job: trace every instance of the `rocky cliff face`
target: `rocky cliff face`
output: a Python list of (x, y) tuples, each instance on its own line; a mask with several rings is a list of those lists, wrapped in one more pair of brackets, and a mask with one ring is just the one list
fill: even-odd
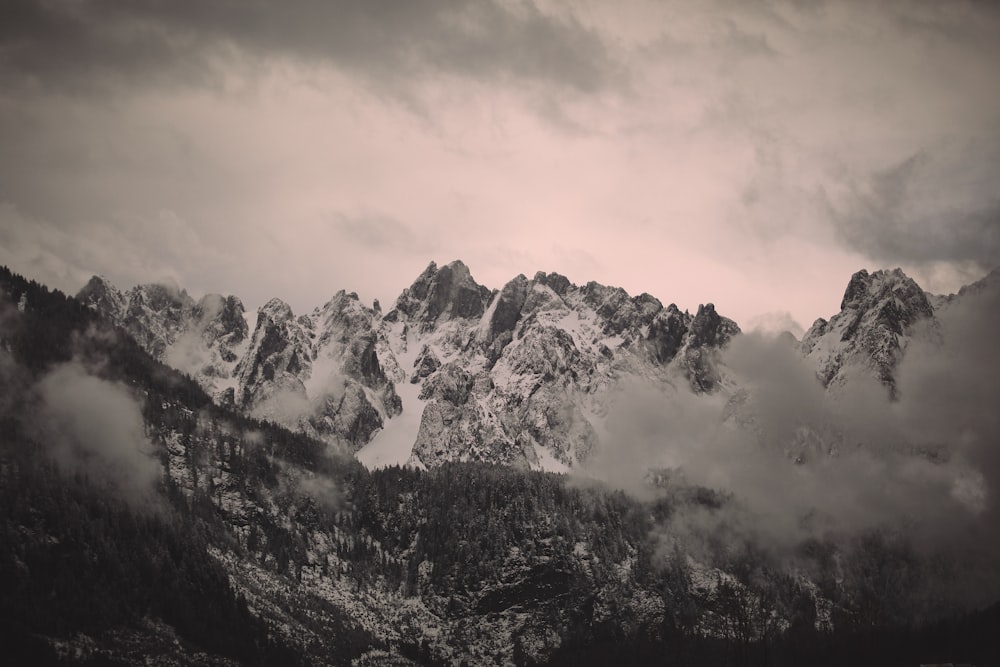
[(86, 304), (109, 318), (127, 331), (154, 357), (194, 377), (209, 393), (221, 395), (235, 387), (235, 366), (246, 347), (248, 339), (248, 328), (244, 315), (244, 306), (238, 297), (208, 294), (197, 302), (177, 286), (154, 284), (139, 285), (123, 293), (103, 277), (94, 276), (76, 297)]
[[(184, 290), (156, 285), (139, 286), (123, 293), (96, 276), (81, 292), (79, 297), (123, 326), (153, 355), (193, 375), (223, 403), (356, 450), (366, 446), (385, 449), (388, 438), (394, 440), (385, 460), (432, 466), (451, 460), (478, 460), (531, 468), (566, 469), (586, 460), (597, 445), (607, 408), (620, 384), (636, 377), (688, 384), (696, 392), (713, 392), (719, 384), (718, 353), (739, 328), (707, 303), (692, 316), (645, 293), (634, 298), (621, 289), (592, 282), (580, 287), (558, 274), (537, 273), (532, 279), (519, 275), (497, 291), (477, 284), (467, 266), (458, 261), (439, 267), (432, 262), (400, 296), (386, 314), (362, 305), (355, 294), (341, 292), (308, 316), (295, 316), (287, 304), (275, 298), (260, 308), (252, 337), (247, 330), (240, 301), (234, 297), (207, 296), (197, 303)], [(403, 411), (408, 415), (384, 436), (379, 433)]]
[(382, 369), (376, 350), (377, 340), (374, 325), (377, 320), (376, 312), (361, 305), (356, 294), (340, 291), (325, 305), (308, 316), (295, 317), (287, 304), (274, 298), (259, 310), (257, 324), (249, 347), (238, 368), (238, 385), (235, 392), (235, 405), (251, 414), (293, 427), (331, 442), (344, 443), (353, 451), (366, 444), (385, 421), (401, 411), (400, 400)]
[(207, 296), (197, 303), (182, 290), (156, 285), (139, 286), (124, 294), (96, 276), (81, 292), (79, 297), (129, 330), (149, 352), (197, 378), (222, 403), (345, 446), (365, 460), (433, 466), (452, 460), (488, 461), (512, 466), (563, 470), (585, 461), (599, 443), (603, 420), (621, 384), (636, 378), (689, 385), (696, 392), (714, 392), (719, 384), (718, 352), (740, 329), (707, 303), (692, 316), (645, 293), (634, 298), (621, 289), (592, 282), (579, 287), (557, 273), (515, 277), (498, 291), (478, 284), (465, 264), (456, 261), (441, 267), (432, 262), (398, 298), (388, 313), (361, 305), (356, 294), (341, 291), (310, 315), (295, 316), (287, 304), (275, 298), (260, 308), (252, 336), (248, 335), (241, 302), (234, 297)]
[(418, 324), (423, 331), (433, 330), (438, 321), (480, 317), (491, 294), (489, 289), (477, 284), (464, 263), (456, 261), (439, 269), (433, 261), (410, 287), (402, 292), (393, 309), (385, 316), (390, 322), (401, 319)]
[[(828, 319), (819, 318), (798, 342), (790, 334), (778, 340), (788, 346), (782, 382), (794, 390), (800, 402), (793, 412), (774, 405), (773, 393), (785, 388), (761, 387), (750, 377), (733, 384), (723, 419), (761, 447), (780, 450), (785, 457), (800, 464), (821, 460), (862, 444), (846, 431), (844, 418), (834, 416), (842, 399), (849, 398), (858, 385), (874, 378), (885, 387), (887, 400), (896, 397), (896, 369), (912, 339), (936, 335), (938, 325), (930, 299), (915, 282), (898, 269), (870, 273), (863, 269), (852, 276), (845, 290), (840, 311)], [(805, 360), (805, 366), (793, 362), (796, 352)], [(813, 384), (812, 373), (819, 383)]]
[(307, 318), (295, 318), (289, 305), (278, 299), (272, 299), (258, 310), (257, 323), (247, 351), (237, 368), (237, 384), (234, 400), (237, 407), (253, 412), (258, 416), (282, 423), (295, 420), (305, 409), (308, 400), (302, 376), (312, 374), (311, 349), (312, 322)]
[(927, 296), (916, 283), (899, 269), (868, 273), (865, 269), (855, 273), (848, 284), (841, 305), (841, 311), (827, 320), (819, 318), (804, 335), (801, 344), (801, 352), (815, 367), (822, 383), (829, 388), (844, 384), (853, 368), (867, 369), (892, 391), (896, 388), (893, 372), (904, 351), (917, 323), (933, 320), (934, 310)]
[[(474, 283), (466, 266), (457, 261), (439, 270), (433, 263), (401, 296), (382, 324), (382, 336), (398, 367), (396, 381), (419, 386), (413, 397), (421, 419), (404, 453), (412, 464), (434, 466), (450, 460), (478, 460), (523, 467), (564, 470), (586, 461), (598, 444), (603, 419), (617, 389), (631, 377), (650, 377), (665, 382), (677, 377), (698, 392), (714, 391), (718, 382), (717, 352), (739, 330), (735, 323), (717, 314), (711, 304), (701, 307), (694, 317), (645, 294), (631, 298), (624, 290), (592, 282), (580, 288), (558, 274), (537, 273), (531, 280), (520, 274), (494, 293)], [(404, 412), (414, 407), (404, 399)]]
[[(66, 309), (62, 295), (6, 279), (9, 307), (21, 303), (27, 335), (0, 351), (7, 379), (3, 422), (14, 437), (1, 440), (5, 568), (13, 585), (10, 610), (32, 610), (32, 641), (57, 643), (61, 655), (96, 661), (139, 662), (146, 655), (174, 656), (182, 645), (197, 663), (230, 664), (204, 652), (225, 649), (234, 661), (292, 662), (260, 652), (279, 638), (298, 651), (306, 664), (574, 664), (610, 650), (620, 662), (636, 665), (673, 654), (703, 656), (712, 665), (747, 649), (780, 656), (789, 647), (808, 645), (820, 633), (826, 653), (842, 623), (855, 638), (854, 618), (891, 628), (929, 618), (928, 612), (955, 615), (955, 604), (941, 592), (968, 564), (974, 572), (956, 588), (963, 596), (972, 583), (995, 597), (991, 551), (953, 562), (946, 580), (913, 576), (881, 589), (874, 614), (871, 565), (896, 555), (919, 575), (943, 562), (910, 548), (887, 522), (887, 530), (803, 540), (786, 560), (770, 555), (772, 544), (735, 532), (728, 525), (749, 516), (725, 490), (686, 485), (682, 470), (650, 471), (657, 498), (645, 502), (569, 479), (481, 465), (444, 465), (423, 473), (415, 470), (362, 471), (316, 441), (212, 407), (181, 376), (163, 372), (124, 338)], [(598, 417), (613, 387), (629, 377), (689, 384), (693, 390), (734, 393), (726, 369), (711, 364), (737, 327), (706, 305), (693, 316), (649, 298), (594, 284), (577, 288), (559, 275), (520, 276), (491, 296), (480, 316), (445, 303), (429, 327), (417, 301), (414, 318), (385, 319), (342, 291), (311, 315), (296, 317), (283, 301), (262, 307), (231, 396), (246, 407), (286, 385), (311, 400), (353, 380), (376, 412), (394, 382), (427, 421), (440, 418), (442, 436), (461, 456), (499, 460), (496, 450), (475, 450), (463, 439), (461, 425), (513, 439), (508, 462), (532, 466), (533, 451), (540, 467), (583, 449), (589, 436), (577, 416)], [(157, 498), (156, 513), (125, 511), (115, 490), (54, 466), (31, 422), (46, 411), (27, 366), (35, 357), (27, 340), (59, 340), (53, 360), (81, 340), (88, 359), (107, 355), (110, 346), (128, 342), (130, 363), (114, 370), (115, 381), (90, 377), (87, 386), (113, 392), (133, 406), (160, 478), (147, 490)], [(883, 302), (873, 279), (844, 304), (877, 330)], [(260, 620), (260, 645), (232, 633), (251, 615)], [(129, 301), (111, 290), (90, 290), (95, 308)], [(138, 583), (105, 592), (109, 568)], [(783, 482), (796, 483), (776, 469), (777, 504), (787, 501)], [(199, 610), (186, 629), (166, 614)], [(240, 311), (222, 303), (211, 320), (223, 322)], [(161, 307), (149, 306), (138, 313), (176, 313), (173, 297)], [(59, 576), (65, 561), (94, 576)], [(405, 411), (388, 419), (379, 435), (404, 422)], [(952, 558), (955, 541), (946, 532), (941, 557)], [(204, 646), (204, 626), (226, 639)], [(357, 414), (341, 403), (331, 420)], [(96, 635), (89, 613), (112, 631)], [(988, 534), (990, 513), (973, 535)], [(693, 518), (671, 530), (670, 517)], [(746, 635), (776, 639), (747, 644)]]
[(96, 275), (78, 294), (78, 298), (122, 326), (153, 356), (194, 377), (220, 404), (235, 407), (255, 417), (268, 419), (354, 450), (366, 444), (387, 419), (400, 412), (400, 402), (383, 371), (376, 350), (378, 340), (374, 325), (381, 316), (360, 304), (356, 294), (339, 291), (330, 302), (307, 316), (296, 317), (286, 303), (274, 298), (259, 309), (255, 329), (250, 337), (242, 302), (236, 297), (210, 294), (195, 302), (183, 289), (161, 285), (140, 285), (124, 293)]
[[(697, 394), (723, 392), (729, 396), (728, 419), (741, 428), (754, 428), (752, 388), (738, 386), (722, 362), (722, 351), (740, 329), (706, 303), (693, 314), (646, 294), (631, 296), (623, 289), (591, 282), (579, 287), (555, 272), (515, 277), (497, 291), (478, 284), (465, 264), (457, 261), (440, 267), (433, 262), (400, 295), (388, 313), (361, 304), (356, 294), (341, 291), (311, 314), (296, 316), (285, 302), (275, 299), (262, 306), (250, 337), (239, 298), (210, 295), (196, 302), (180, 288), (146, 284), (122, 293), (103, 279), (94, 277), (78, 295), (86, 304), (111, 316), (155, 356), (192, 375), (221, 402), (346, 447), (368, 465), (404, 463), (430, 467), (449, 461), (483, 461), (533, 469), (566, 470), (587, 461), (606, 436), (606, 418), (627, 385), (638, 382), (655, 387), (686, 387)], [(843, 392), (856, 372), (876, 377), (894, 396), (896, 367), (913, 336), (937, 336), (936, 308), (943, 312), (969, 295), (996, 286), (999, 271), (949, 297), (929, 295), (899, 269), (873, 272), (860, 271), (850, 278), (838, 314), (816, 321), (796, 346), (825, 388)], [(835, 447), (841, 436), (807, 427), (786, 443), (794, 459)]]

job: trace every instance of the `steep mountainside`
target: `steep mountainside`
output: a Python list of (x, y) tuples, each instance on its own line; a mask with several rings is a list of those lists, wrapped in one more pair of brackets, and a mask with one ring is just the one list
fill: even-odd
[[(356, 294), (342, 291), (310, 314), (296, 316), (285, 302), (274, 298), (259, 309), (253, 335), (248, 335), (239, 298), (210, 295), (196, 303), (182, 290), (147, 284), (123, 293), (96, 276), (81, 292), (78, 298), (124, 327), (154, 356), (194, 376), (219, 404), (288, 426), (355, 453), (368, 466), (408, 463), (429, 468), (450, 461), (478, 461), (560, 472), (586, 463), (608, 438), (606, 420), (627, 387), (641, 382), (670, 392), (689, 389), (697, 394), (721, 392), (729, 396), (734, 422), (753, 428), (746, 392), (723, 364), (723, 350), (740, 329), (707, 303), (692, 314), (647, 294), (631, 296), (622, 289), (591, 282), (579, 287), (557, 273), (517, 276), (497, 291), (477, 284), (468, 267), (457, 261), (441, 267), (432, 262), (385, 312), (361, 304)], [(844, 391), (854, 373), (875, 377), (895, 396), (895, 370), (912, 338), (933, 339), (940, 333), (934, 308), (946, 309), (995, 280), (996, 273), (952, 296), (930, 296), (899, 269), (855, 273), (848, 284), (838, 314), (815, 322), (796, 347), (831, 394)], [(799, 432), (800, 443), (789, 446), (789, 456), (800, 459), (806, 449), (829, 450), (842, 434), (819, 432), (815, 426)]]
[(226, 391), (234, 389), (236, 363), (246, 351), (249, 333), (243, 304), (238, 297), (208, 294), (196, 302), (183, 290), (176, 287), (156, 284), (139, 285), (123, 293), (102, 277), (94, 276), (78, 294), (78, 299), (126, 330), (154, 357), (194, 377), (209, 393), (222, 399)]
[[(743, 514), (732, 494), (688, 484), (670, 471), (651, 477), (645, 501), (561, 475), (474, 463), (447, 462), (430, 469), (388, 467), (371, 471), (313, 438), (238, 414), (215, 403), (191, 380), (152, 359), (134, 339), (80, 303), (0, 269), (0, 645), (13, 664), (396, 664), (671, 664), (767, 665), (912, 664), (959, 655), (982, 664), (995, 664), (999, 610), (959, 617), (941, 602), (939, 583), (965, 572), (961, 563), (940, 578), (941, 554), (923, 555), (891, 526), (853, 535), (805, 539), (787, 553), (769, 551), (767, 542), (736, 530)], [(291, 360), (307, 349), (335, 351), (342, 367), (379, 382), (366, 345), (350, 346), (311, 330), (272, 303), (282, 329), (274, 373), (309, 379)], [(517, 321), (490, 371), (533, 335), (554, 337), (536, 344), (570, 347), (544, 321), (599, 311), (586, 302), (588, 289), (567, 286), (551, 314), (519, 305)], [(657, 355), (657, 345), (624, 342), (634, 328), (649, 342), (641, 321), (680, 316), (641, 298), (630, 300), (643, 315), (611, 333), (588, 323), (596, 360), (612, 336), (623, 367)], [(654, 369), (691, 381), (698, 343), (722, 336), (708, 307), (691, 319), (672, 356), (664, 352)], [(483, 339), (454, 338), (447, 332), (477, 320), (473, 310), (456, 316), (446, 303), (421, 338), (454, 354), (489, 359)], [(366, 323), (349, 294), (326, 312), (335, 320)], [(554, 359), (544, 372), (573, 379)], [(402, 341), (376, 337), (375, 351)], [(409, 320), (384, 323), (401, 334)], [(445, 353), (427, 383), (448, 364)], [(490, 322), (488, 303), (477, 322)], [(403, 369), (385, 364), (386, 377)], [(945, 624), (930, 620), (951, 613)]]
[[(193, 375), (221, 404), (232, 405), (250, 415), (270, 419), (354, 451), (368, 464), (411, 463), (428, 467), (455, 460), (474, 460), (550, 470), (564, 470), (586, 460), (600, 440), (601, 422), (621, 385), (636, 377), (666, 384), (680, 382), (698, 392), (713, 392), (719, 384), (718, 352), (740, 328), (706, 304), (694, 316), (647, 294), (631, 297), (623, 290), (594, 283), (579, 287), (557, 274), (538, 273), (531, 280), (519, 275), (498, 291), (477, 284), (462, 261), (439, 267), (432, 262), (385, 314), (360, 304), (356, 294), (340, 292), (310, 315), (296, 317), (286, 303), (274, 298), (259, 309), (254, 333), (239, 349), (247, 333), (225, 326), (236, 306), (212, 314), (182, 291), (154, 286), (138, 286), (124, 295), (97, 276), (79, 293), (79, 299), (126, 327), (150, 353)], [(224, 304), (240, 303), (231, 296)], [(192, 345), (193, 335), (204, 345)]]
[(895, 387), (894, 369), (904, 352), (914, 325), (933, 320), (934, 310), (926, 294), (914, 281), (898, 269), (869, 273), (863, 269), (852, 276), (841, 304), (841, 311), (827, 320), (819, 318), (805, 334), (801, 342), (801, 351), (816, 368), (818, 376), (825, 386), (836, 386), (844, 384), (852, 367), (860, 366), (869, 370), (892, 391)]
[(385, 421), (401, 411), (400, 400), (383, 371), (376, 351), (375, 312), (361, 305), (356, 294), (340, 291), (325, 305), (308, 316), (295, 317), (287, 304), (274, 298), (258, 310), (257, 324), (247, 351), (237, 366), (238, 382), (233, 401), (236, 406), (252, 415), (273, 420), (334, 443), (344, 443), (353, 451), (366, 444)]
[[(616, 389), (630, 378), (654, 378), (663, 384), (677, 378), (697, 391), (711, 391), (719, 380), (715, 360), (719, 348), (740, 330), (732, 321), (719, 316), (710, 303), (691, 316), (646, 294), (631, 298), (624, 290), (590, 283), (580, 288), (558, 274), (538, 273), (530, 280), (520, 275), (487, 298), (488, 291), (476, 284), (463, 263), (455, 262), (438, 270), (433, 263), (401, 297), (383, 320), (382, 331), (389, 353), (397, 360), (396, 383), (410, 382), (421, 416), (411, 449), (403, 448), (401, 459), (431, 467), (449, 460), (476, 460), (561, 471), (587, 460), (600, 439), (599, 432)], [(380, 445), (378, 434), (372, 448)]]
[[(4, 272), (0, 277), (0, 428), (0, 536), (0, 637), (6, 656), (19, 664), (66, 662), (132, 664), (154, 658), (166, 664), (428, 664), (539, 664), (553, 657), (555, 651), (606, 638), (658, 637), (666, 610), (650, 522), (666, 513), (666, 504), (644, 508), (620, 493), (571, 487), (560, 476), (479, 465), (447, 464), (428, 472), (393, 467), (372, 473), (310, 438), (217, 407), (194, 383), (148, 357), (134, 340), (76, 302)], [(675, 594), (696, 595), (679, 560)], [(687, 633), (696, 621), (684, 619)]]

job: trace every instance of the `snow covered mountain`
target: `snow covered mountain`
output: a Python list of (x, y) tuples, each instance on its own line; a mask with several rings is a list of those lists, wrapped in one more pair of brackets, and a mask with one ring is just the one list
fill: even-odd
[[(580, 463), (576, 453), (601, 439), (600, 420), (620, 384), (640, 380), (694, 393), (685, 398), (719, 406), (745, 389), (736, 380), (737, 327), (706, 304), (694, 314), (593, 283), (577, 287), (559, 275), (519, 276), (496, 292), (478, 287), (465, 265), (430, 266), (386, 315), (342, 291), (310, 315), (298, 316), (277, 299), (264, 306), (229, 379), (232, 387), (214, 403), (189, 380), (152, 360), (142, 348), (162, 341), (161, 356), (192, 330), (217, 333), (182, 291), (141, 288), (122, 294), (97, 281), (84, 295), (91, 307), (124, 313), (134, 300), (142, 346), (73, 300), (0, 270), (0, 370), (1, 480), (4, 637), (38, 665), (48, 654), (131, 664), (153, 654), (191, 656), (190, 664), (609, 664), (649, 664), (670, 655), (692, 656), (692, 664), (721, 664), (746, 647), (788, 657), (788, 664), (816, 664), (818, 651), (838, 665), (874, 650), (920, 665), (924, 650), (889, 630), (906, 623), (918, 633), (940, 613), (955, 613), (940, 593), (954, 575), (935, 576), (932, 568), (948, 562), (963, 579), (953, 594), (964, 595), (969, 583), (996, 600), (995, 553), (984, 539), (994, 514), (959, 513), (944, 459), (922, 460), (914, 485), (924, 503), (840, 534), (816, 523), (824, 508), (789, 501), (829, 477), (818, 493), (842, 503), (866, 465), (795, 467), (753, 449), (729, 469), (764, 475), (770, 512), (788, 506), (778, 519), (754, 518), (746, 486), (702, 486), (679, 469), (652, 472), (646, 500), (567, 476), (515, 469)], [(367, 470), (326, 443), (234, 413), (291, 409), (300, 426), (337, 442), (371, 424), (362, 418), (349, 425), (351, 386), (384, 422), (357, 456), (368, 464), (399, 442), (416, 467)], [(829, 345), (841, 350), (842, 390), (852, 386), (851, 363), (877, 373), (859, 345), (885, 328), (884, 276), (850, 284), (844, 308), (830, 323), (861, 314), (857, 328)], [(864, 512), (876, 514), (915, 466), (898, 456), (862, 479)], [(943, 503), (948, 524), (976, 529), (970, 552), (946, 532), (938, 542), (915, 548), (907, 535), (925, 536), (923, 509)], [(940, 311), (995, 305), (997, 300), (966, 301), (966, 297), (997, 286), (997, 274), (950, 297), (924, 297)], [(998, 606), (968, 621), (980, 634), (954, 636), (993, 647)], [(933, 317), (901, 324), (896, 342), (933, 332)], [(964, 339), (974, 364), (987, 356), (988, 335)], [(492, 450), (464, 438), (494, 428)], [(823, 397), (828, 393), (797, 356), (805, 381)], [(448, 457), (508, 462), (509, 467), (452, 462)], [(993, 433), (973, 424), (960, 434), (964, 440)], [(933, 652), (950, 654), (957, 643), (939, 640)], [(734, 448), (708, 452), (721, 465)], [(775, 535), (784, 535), (790, 549), (772, 548)], [(995, 383), (971, 388), (990, 398)], [(777, 373), (799, 389), (803, 379)], [(896, 368), (905, 397), (904, 364)]]
[(383, 371), (376, 350), (378, 339), (376, 333), (377, 314), (360, 303), (356, 294), (340, 291), (326, 304), (308, 316), (295, 317), (288, 305), (275, 298), (260, 308), (256, 326), (248, 348), (236, 369), (238, 382), (232, 400), (237, 407), (254, 416), (270, 419), (331, 442), (344, 443), (353, 451), (366, 444), (385, 421), (400, 412), (401, 402)]
[[(530, 280), (521, 274), (493, 293), (476, 284), (465, 265), (456, 261), (439, 269), (433, 262), (384, 317), (381, 331), (398, 369), (394, 381), (410, 383), (410, 401), (416, 400), (421, 416), (408, 462), (431, 466), (450, 460), (478, 460), (549, 470), (564, 470), (585, 461), (599, 441), (598, 433), (616, 388), (629, 378), (655, 377), (660, 382), (682, 379), (698, 391), (712, 391), (718, 380), (714, 355), (739, 330), (735, 323), (718, 315), (710, 303), (691, 316), (646, 294), (631, 298), (624, 290), (593, 283), (578, 287), (559, 274), (538, 273)], [(381, 438), (377, 434), (370, 448), (378, 450)], [(404, 396), (403, 412), (409, 404)]]
[(692, 316), (647, 294), (631, 297), (623, 290), (593, 282), (578, 287), (559, 274), (519, 275), (498, 291), (479, 285), (461, 261), (438, 267), (433, 261), (385, 314), (361, 304), (356, 294), (340, 292), (308, 316), (295, 316), (287, 304), (275, 298), (260, 308), (252, 337), (240, 326), (242, 306), (238, 299), (207, 296), (197, 304), (182, 290), (153, 285), (139, 286), (124, 294), (97, 276), (79, 293), (79, 298), (126, 328), (151, 354), (192, 375), (220, 402), (347, 447), (370, 465), (400, 463), (433, 466), (452, 460), (478, 460), (536, 469), (563, 470), (587, 459), (599, 440), (600, 423), (617, 388), (628, 379), (645, 378), (664, 383), (684, 382), (697, 392), (713, 392), (719, 381), (718, 352), (740, 328), (706, 303)]
[[(693, 314), (646, 294), (631, 297), (625, 290), (592, 282), (579, 286), (556, 273), (517, 276), (497, 291), (478, 284), (465, 264), (458, 260), (440, 267), (432, 261), (386, 312), (360, 303), (357, 294), (338, 291), (328, 303), (307, 315), (295, 315), (285, 302), (274, 298), (259, 309), (253, 334), (249, 335), (239, 298), (210, 295), (196, 302), (182, 289), (146, 284), (124, 292), (95, 276), (78, 297), (128, 330), (152, 355), (190, 374), (221, 403), (255, 417), (269, 419), (352, 451), (367, 466), (399, 464), (433, 467), (448, 461), (480, 461), (559, 472), (585, 463), (607, 437), (605, 420), (626, 386), (642, 383), (670, 391), (729, 394), (729, 416), (745, 426), (754, 420), (745, 390), (724, 365), (722, 350), (741, 329), (706, 303)], [(795, 346), (829, 392), (843, 392), (855, 372), (873, 376), (895, 394), (895, 369), (913, 337), (932, 338), (940, 332), (934, 311), (958, 303), (967, 292), (985, 289), (998, 272), (950, 297), (929, 295), (899, 269), (855, 273), (849, 281), (838, 314), (816, 321)], [(813, 430), (803, 434), (804, 442), (837, 439)], [(816, 443), (790, 447), (795, 459), (806, 449), (823, 449)]]
[(212, 395), (220, 395), (235, 387), (237, 361), (247, 352), (248, 330), (243, 302), (237, 297), (207, 294), (197, 302), (179, 287), (159, 284), (139, 285), (123, 293), (103, 277), (94, 276), (76, 297), (93, 309), (103, 314), (130, 333), (152, 356), (192, 376)]
[[(926, 293), (899, 268), (870, 273), (864, 269), (854, 274), (846, 287), (839, 312), (827, 319), (819, 318), (798, 342), (788, 334), (778, 339), (788, 350), (766, 350), (781, 369), (773, 374), (758, 364), (748, 377), (723, 366), (728, 398), (723, 421), (750, 437), (759, 447), (779, 450), (786, 458), (801, 464), (861, 448), (869, 452), (894, 448), (917, 456), (948, 458), (947, 437), (915, 447), (911, 436), (900, 436), (898, 416), (913, 410), (912, 399), (906, 406), (906, 377), (912, 391), (914, 374), (924, 373), (930, 358), (936, 364), (956, 354), (964, 354), (963, 320), (969, 320), (968, 310), (981, 308), (1000, 295), (1000, 269), (948, 296)], [(886, 412), (878, 419), (866, 410)], [(877, 434), (872, 424), (880, 424)]]
[(916, 323), (934, 319), (934, 309), (923, 290), (898, 268), (869, 273), (865, 269), (855, 273), (848, 284), (841, 305), (841, 311), (827, 320), (819, 318), (805, 334), (801, 342), (801, 351), (815, 367), (819, 378), (826, 387), (843, 385), (851, 368), (857, 366), (867, 368), (893, 392), (895, 387), (894, 369), (904, 352)]

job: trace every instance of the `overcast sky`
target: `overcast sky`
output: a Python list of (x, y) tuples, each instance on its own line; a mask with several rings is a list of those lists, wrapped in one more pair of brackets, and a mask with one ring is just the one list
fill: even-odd
[(836, 311), (851, 272), (899, 265), (931, 292), (951, 292), (1000, 264), (1000, 4), (994, 2), (616, 1), (537, 2), (254, 0), (4, 0), (0, 5), (0, 264), (72, 293), (98, 272), (122, 286), (170, 278), (196, 296), (209, 291), (236, 293), (250, 308), (279, 295), (301, 313), (323, 303), (340, 288), (389, 304), (430, 261), (465, 260), (479, 282), (497, 288), (518, 273), (556, 270), (578, 283), (595, 280), (693, 309), (708, 300), (746, 327), (758, 319), (807, 325)]

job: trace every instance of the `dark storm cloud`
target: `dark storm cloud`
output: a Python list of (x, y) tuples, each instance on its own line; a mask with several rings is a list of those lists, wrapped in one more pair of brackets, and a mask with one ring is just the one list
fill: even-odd
[[(688, 308), (709, 300), (741, 322), (763, 312), (787, 312), (808, 323), (841, 299), (843, 277), (863, 266), (902, 265), (935, 293), (953, 291), (984, 268), (963, 260), (919, 266), (901, 257), (985, 257), (997, 246), (986, 233), (996, 205), (1000, 100), (995, 86), (1000, 5), (956, 2), (830, 3), (627, 0), (623, 3), (504, 0), (411, 0), (406, 2), (215, 0), (0, 0), (0, 262), (71, 292), (97, 272), (125, 285), (172, 277), (192, 292), (238, 292), (250, 305), (278, 295), (307, 310), (339, 287), (392, 299), (431, 259), (462, 257), (491, 285), (540, 268), (668, 296)], [(879, 186), (877, 174), (921, 150), (929, 157), (912, 172), (895, 222), (884, 223), (892, 188)]]
[(571, 18), (554, 18), (529, 3), (515, 5), (464, 0), (420, 0), (386, 3), (359, 0), (274, 2), (222, 0), (161, 2), (153, 0), (84, 0), (72, 3), (14, 0), (0, 7), (0, 74), (15, 80), (35, 80), (45, 86), (84, 88), (103, 80), (136, 82), (168, 78), (205, 80), (214, 63), (238, 61), (241, 57), (284, 58), (333, 65), (361, 73), (382, 82), (398, 82), (436, 72), (487, 79), (514, 77), (589, 92), (612, 84), (617, 70), (598, 36)]
[(985, 271), (1000, 264), (1000, 199), (990, 178), (968, 185), (969, 171), (980, 170), (983, 175), (994, 176), (999, 165), (972, 154), (968, 162), (957, 166), (955, 170), (927, 152), (919, 152), (851, 187), (852, 192), (844, 206), (831, 212), (839, 236), (849, 246), (877, 260), (892, 263), (973, 262)]
[(64, 3), (27, 0), (12, 0), (0, 6), (0, 79), (12, 84), (31, 84), (76, 91), (91, 89), (97, 84), (143, 77), (149, 82), (169, 72), (171, 76), (196, 77), (202, 69), (195, 61), (180, 56), (201, 46), (192, 42), (193, 34), (169, 34), (159, 26), (137, 21), (129, 17), (110, 15), (101, 2)]

